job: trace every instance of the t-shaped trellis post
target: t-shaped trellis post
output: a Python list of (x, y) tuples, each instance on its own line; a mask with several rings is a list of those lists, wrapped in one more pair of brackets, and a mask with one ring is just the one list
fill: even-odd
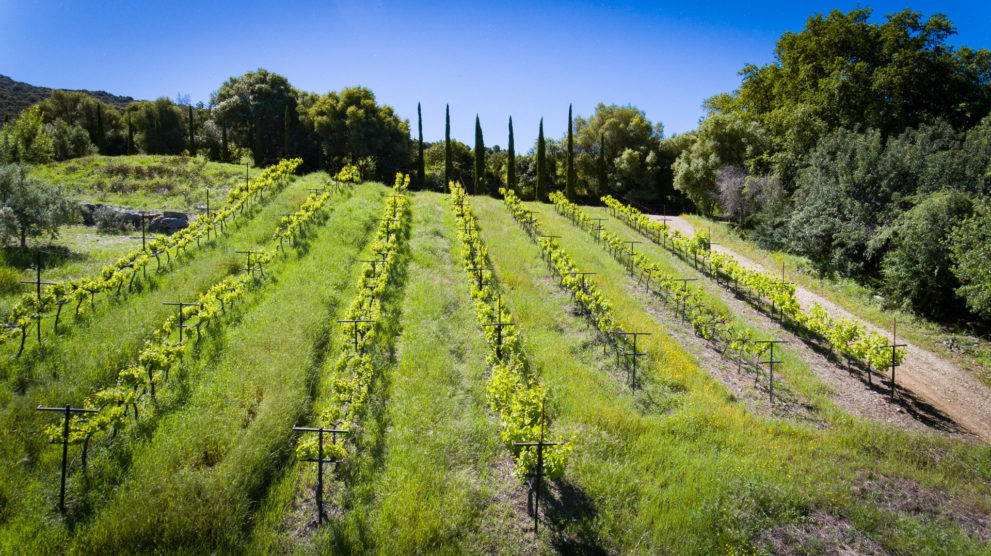
[[(597, 274), (594, 272), (573, 272), (572, 274), (579, 277), (580, 281), (580, 288), (583, 293), (588, 294), (586, 283), (586, 276), (589, 276)], [(572, 299), (574, 302), (576, 292), (572, 291)]]
[(631, 371), (631, 389), (635, 390), (636, 384), (637, 357), (647, 355), (646, 352), (639, 352), (637, 346), (637, 340), (639, 336), (648, 336), (652, 333), (640, 332), (626, 332), (620, 331), (616, 333), (623, 336), (632, 336), (633, 340), (632, 345), (632, 351), (617, 351), (617, 356), (621, 355), (630, 357), (632, 362)]
[(260, 255), (264, 254), (263, 252), (251, 251), (235, 251), (235, 253), (240, 254), (246, 254), (246, 265), (245, 270), (251, 272), (253, 278), (256, 269), (260, 274), (264, 275), (264, 271), (262, 265), (260, 264), (256, 267), (252, 265), (252, 257), (256, 255)]
[[(152, 214), (147, 211), (140, 211), (141, 229), (142, 233), (140, 239), (142, 240), (142, 251), (146, 250), (147, 237), (146, 224), (148, 220), (152, 218)], [(135, 236), (130, 236), (129, 239), (137, 240), (139, 238)]]
[(534, 492), (534, 503), (533, 507), (534, 523), (534, 533), (537, 534), (539, 521), (539, 502), (543, 472), (544, 462), (543, 451), (544, 447), (561, 444), (558, 442), (544, 442), (545, 418), (545, 401), (542, 401), (541, 409), (540, 437), (538, 442), (518, 442), (514, 443), (514, 447), (537, 447), (537, 463), (534, 471), (533, 482), (534, 488), (530, 489)]
[[(552, 240), (556, 239), (560, 239), (560, 235), (554, 235), (536, 234), (537, 237), (547, 240), (549, 245)], [(547, 255), (544, 257), (549, 269), (553, 270), (553, 262), (550, 257), (550, 253), (548, 252), (546, 253), (542, 253), (542, 256)], [(531, 222), (535, 223), (535, 220), (531, 220)], [(531, 236), (533, 233), (531, 230)]]
[[(390, 223), (398, 223), (402, 220), (396, 216), (391, 218), (382, 219)], [(391, 240), (391, 228), (387, 226), (386, 229), (387, 236), (386, 240), (387, 242)]]
[(896, 340), (897, 320), (893, 320), (892, 341), (890, 345), (886, 345), (884, 349), (891, 349), (891, 381), (890, 396), (893, 401), (895, 397), (895, 370), (897, 366), (896, 361), (896, 350), (899, 348), (906, 348), (908, 344), (898, 344)]
[(769, 354), (767, 360), (758, 362), (768, 364), (769, 370), (769, 403), (773, 404), (773, 379), (774, 365), (782, 363), (782, 360), (776, 360), (774, 357), (774, 345), (776, 344), (787, 343), (783, 340), (766, 340), (762, 341), (755, 341), (754, 344), (767, 344)]
[(313, 462), (318, 464), (318, 482), (316, 494), (316, 501), (318, 516), (318, 523), (322, 524), (326, 518), (323, 507), (323, 493), (324, 489), (323, 478), (323, 465), (326, 463), (340, 463), (340, 460), (324, 458), (324, 453), (323, 446), (325, 433), (332, 433), (332, 444), (337, 445), (337, 434), (350, 434), (349, 430), (319, 427), (300, 427), (294, 425), (291, 430), (305, 432), (314, 432), (318, 433), (318, 458), (307, 458), (300, 461)]
[(178, 310), (179, 322), (178, 326), (179, 332), (179, 338), (178, 345), (183, 344), (183, 332), (184, 328), (189, 327), (185, 323), (185, 319), (184, 308), (193, 306), (202, 307), (202, 304), (198, 303), (172, 302), (165, 302), (164, 305), (171, 306), (177, 306)]
[(697, 279), (691, 278), (674, 278), (673, 281), (682, 283), (682, 291), (684, 295), (682, 299), (682, 309), (681, 311), (683, 322), (686, 318), (687, 304), (687, 300), (688, 282), (692, 282), (697, 281)]
[(32, 284), (36, 286), (37, 298), (39, 309), (37, 316), (37, 338), (40, 345), (41, 341), (41, 324), (42, 316), (40, 311), (42, 294), (41, 289), (41, 285), (55, 285), (54, 283), (48, 282), (44, 282), (41, 280), (42, 268), (42, 255), (40, 250), (36, 254), (36, 281), (20, 281), (24, 284)]
[(641, 242), (633, 240), (621, 242), (625, 245), (630, 245), (626, 253), (628, 256), (628, 260), (629, 270), (632, 274), (634, 268), (633, 259), (634, 254), (633, 245), (640, 244)]
[(481, 290), (483, 286), (488, 284), (484, 278), (484, 272), (488, 269), (491, 273), (491, 269), (485, 266), (473, 266), (467, 269), (475, 275), (478, 289)]
[(383, 264), (387, 261), (384, 255), (382, 259), (377, 259), (361, 260), (360, 262), (368, 263), (372, 264), (373, 268), (373, 274), (378, 275), (377, 264)]
[(590, 218), (590, 220), (596, 222), (595, 237), (597, 242), (601, 241), (602, 238), (601, 235), (603, 228), (602, 222), (608, 219), (604, 218)]
[(502, 331), (504, 326), (513, 326), (513, 323), (509, 322), (502, 322), (502, 309), (501, 294), (499, 294), (497, 300), (497, 309), (496, 322), (492, 323), (483, 324), (484, 327), (495, 327), (497, 332), (497, 342), (496, 351), (497, 359), (501, 361), (502, 359), (501, 349), (502, 345)]
[(74, 413), (98, 413), (100, 410), (94, 409), (74, 408), (67, 404), (64, 408), (60, 407), (46, 407), (39, 405), (36, 410), (43, 411), (64, 412), (64, 418), (62, 440), (62, 462), (61, 469), (60, 500), (59, 507), (61, 512), (65, 514), (65, 488), (67, 473), (67, 455), (69, 435), (70, 421)]
[(359, 354), (358, 343), (359, 343), (358, 332), (358, 327), (360, 323), (371, 323), (375, 322), (374, 320), (362, 319), (347, 319), (343, 320), (338, 320), (337, 323), (348, 324), (348, 323), (352, 324), (354, 337), (353, 339), (353, 343), (356, 355)]

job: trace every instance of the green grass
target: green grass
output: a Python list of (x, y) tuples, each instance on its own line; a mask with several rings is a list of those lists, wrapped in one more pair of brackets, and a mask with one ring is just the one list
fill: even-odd
[[(211, 162), (201, 158), (156, 155), (104, 156), (97, 155), (41, 165), (32, 170), (31, 176), (65, 187), (71, 196), (83, 202), (108, 204), (141, 209), (191, 211), (196, 210), (206, 202), (206, 191), (210, 190), (211, 204), (220, 202), (231, 185), (245, 178), (246, 169), (244, 165)], [(251, 175), (257, 174), (257, 169), (251, 169)]]
[(244, 533), (261, 497), (291, 455), (297, 438), (290, 427), (306, 415), (311, 403), (310, 388), (324, 356), (321, 347), (332, 324), (327, 321), (328, 307), (341, 303), (339, 290), (317, 287), (312, 278), (318, 275), (331, 284), (349, 274), (368, 237), (371, 220), (378, 214), (385, 188), (368, 184), (334, 209), (323, 226), (310, 234), (309, 247), (272, 272), (271, 285), (255, 292), (239, 324), (210, 341), (185, 372), (186, 384), (174, 390), (174, 406), (145, 438), (136, 438), (121, 470), (108, 463), (107, 475), (121, 473), (120, 482), (87, 494), (92, 498), (105, 499), (93, 519), (76, 535), (76, 547), (85, 552), (98, 552), (212, 547), (226, 552), (244, 544)]
[[(823, 431), (785, 420), (756, 417), (729, 399), (728, 393), (663, 333), (637, 303), (621, 300), (622, 291), (612, 299), (624, 329), (654, 331), (645, 346), (652, 363), (648, 379), (670, 386), (668, 399), (645, 405), (618, 380), (603, 372), (599, 347), (584, 343), (580, 323), (569, 314), (567, 297), (557, 292), (539, 258), (537, 248), (527, 239), (499, 200), (476, 198), (475, 207), (500, 280), (508, 286), (508, 302), (519, 319), (533, 361), (554, 394), (559, 432), (575, 434), (576, 445), (566, 479), (570, 503), (559, 517), (551, 542), (568, 542), (609, 551), (654, 553), (671, 551), (705, 553), (752, 550), (757, 534), (773, 525), (800, 520), (816, 509), (841, 517), (895, 552), (980, 552), (989, 548), (969, 539), (953, 526), (921, 527), (927, 516), (896, 514), (892, 523), (867, 517), (892, 513), (850, 495), (858, 480), (872, 473), (910, 478), (946, 490), (987, 512), (991, 505), (987, 489), (981, 487), (991, 476), (988, 447), (924, 435), (903, 434), (856, 422), (840, 424)], [(568, 236), (585, 233), (564, 224), (552, 231)], [(542, 223), (551, 218), (546, 207)], [(562, 241), (580, 241), (566, 236)]]
[[(122, 367), (132, 360), (145, 339), (174, 309), (162, 305), (162, 301), (190, 300), (243, 263), (242, 256), (233, 252), (269, 242), (281, 213), (294, 209), (305, 198), (308, 181), (304, 179), (291, 186), (266, 205), (257, 216), (233, 228), (229, 236), (222, 236), (214, 245), (205, 246), (201, 255), (159, 280), (157, 287), (110, 302), (111, 307), (98, 307), (96, 314), (75, 325), (73, 332), (54, 342), (49, 339), (41, 351), (31, 347), (20, 360), (13, 360), (7, 346), (0, 362), (5, 380), (0, 383), (0, 420), (3, 424), (3, 437), (0, 443), (0, 464), (6, 479), (0, 494), (5, 500), (4, 518), (0, 520), (0, 539), (20, 539), (23, 532), (4, 531), (7, 520), (13, 530), (35, 523), (37, 512), (51, 509), (53, 488), (57, 489), (59, 452), (45, 442), (39, 431), (53, 419), (32, 409), (38, 404), (81, 403), (86, 395), (112, 381)], [(68, 325), (73, 321), (69, 318), (62, 321)]]
[(711, 228), (713, 241), (721, 244), (776, 272), (784, 266), (790, 279), (809, 290), (832, 301), (853, 314), (883, 329), (890, 331), (893, 321), (897, 318), (898, 334), (919, 346), (951, 360), (972, 373), (987, 385), (991, 387), (991, 341), (968, 330), (943, 325), (894, 307), (881, 298), (872, 290), (851, 279), (819, 276), (806, 258), (786, 253), (766, 251), (739, 237), (727, 224), (695, 215), (681, 215), (698, 229)]
[(439, 194), (419, 193), (414, 197), (408, 280), (403, 297), (395, 364), (384, 371), (381, 417), (375, 434), (381, 435), (381, 456), (376, 458), (359, 482), (346, 485), (355, 492), (343, 518), (333, 522), (317, 541), (318, 551), (414, 553), (519, 552), (528, 541), (519, 527), (521, 517), (512, 505), (512, 494), (519, 492), (518, 482), (511, 477), (512, 461), (499, 439), (497, 423), (485, 400), (487, 346), (475, 320), (465, 276), (459, 270), (455, 220)]

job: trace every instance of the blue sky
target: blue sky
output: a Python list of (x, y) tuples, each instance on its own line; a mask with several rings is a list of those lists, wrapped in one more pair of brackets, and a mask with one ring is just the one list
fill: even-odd
[[(453, 137), (471, 145), (476, 112), (480, 116), (487, 144), (505, 145), (507, 117), (513, 115), (518, 150), (527, 150), (535, 141), (539, 118), (544, 118), (547, 137), (561, 137), (566, 131), (568, 103), (574, 103), (575, 115), (591, 116), (597, 103), (636, 105), (654, 122), (662, 121), (667, 135), (696, 128), (704, 98), (739, 87), (738, 71), (745, 64), (771, 62), (776, 39), (785, 31), (800, 31), (811, 13), (855, 9), (858, 2), (550, 2), (546, 3), (394, 2), (188, 2), (181, 0), (149, 6), (142, 2), (0, 2), (0, 72), (17, 80), (48, 87), (98, 89), (143, 99), (182, 94), (203, 102), (229, 77), (262, 67), (286, 76), (296, 88), (320, 93), (363, 84), (410, 122), (415, 134), (417, 101), (423, 103), (425, 140), (442, 139), (445, 102), (451, 105)], [(936, 11), (946, 13), (959, 30), (952, 44), (991, 48), (991, 3), (917, 2), (909, 6), (927, 16)], [(876, 20), (907, 5), (900, 2), (871, 3)]]

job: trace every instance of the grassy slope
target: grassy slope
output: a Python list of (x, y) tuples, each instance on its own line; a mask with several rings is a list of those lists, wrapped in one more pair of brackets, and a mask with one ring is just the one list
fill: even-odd
[[(206, 203), (205, 192), (210, 189), (211, 203), (219, 203), (230, 186), (245, 178), (246, 169), (244, 165), (209, 162), (201, 158), (155, 155), (105, 156), (96, 155), (87, 157), (42, 165), (32, 171), (32, 176), (66, 187), (69, 194), (81, 201), (125, 206), (138, 209), (191, 211)], [(252, 169), (250, 173), (255, 175), (258, 169)]]
[[(987, 447), (849, 425), (819, 432), (783, 421), (754, 417), (728, 399), (727, 393), (662, 333), (644, 311), (618, 292), (612, 298), (624, 329), (654, 330), (646, 345), (652, 363), (651, 380), (675, 386), (667, 400), (654, 400), (654, 405), (637, 404), (624, 385), (581, 363), (595, 357), (598, 347), (583, 344), (576, 320), (567, 315), (567, 298), (554, 292), (536, 251), (499, 201), (477, 198), (476, 207), (499, 277), (511, 287), (509, 300), (526, 331), (532, 358), (555, 393), (561, 432), (574, 431), (577, 443), (567, 478), (573, 491), (571, 515), (562, 516), (561, 534), (607, 550), (655, 552), (677, 547), (681, 551), (713, 552), (748, 548), (760, 531), (780, 523), (801, 519), (818, 509), (848, 520), (894, 551), (943, 550), (976, 551), (980, 548), (951, 526), (935, 523), (926, 516), (906, 515), (882, 509), (853, 496), (853, 485), (863, 477), (877, 474), (907, 477), (946, 489), (988, 512), (991, 504), (985, 485), (991, 477)], [(584, 234), (563, 221), (553, 231), (565, 236)], [(543, 219), (551, 219), (549, 206)]]
[(328, 308), (342, 304), (341, 289), (315, 287), (314, 276), (334, 285), (349, 276), (366, 241), (386, 190), (379, 186), (365, 185), (332, 211), (324, 225), (311, 233), (308, 252), (274, 272), (273, 284), (256, 293), (242, 321), (204, 348), (201, 356), (190, 365), (188, 386), (176, 390), (176, 408), (163, 417), (153, 434), (134, 446), (133, 460), (122, 484), (107, 494), (110, 498), (78, 538), (77, 546), (84, 551), (171, 549), (185, 547), (203, 550), (212, 547), (227, 551), (244, 544), (244, 533), (263, 494), (290, 456), (297, 436), (289, 428), (309, 411), (311, 386), (325, 354), (322, 348), (333, 325), (328, 320)]
[(713, 241), (721, 244), (771, 269), (779, 269), (784, 265), (790, 279), (809, 290), (836, 303), (857, 316), (882, 328), (890, 331), (893, 319), (897, 319), (899, 334), (917, 345), (949, 359), (969, 370), (986, 384), (991, 385), (991, 341), (973, 336), (964, 331), (954, 330), (905, 311), (886, 306), (875, 296), (874, 292), (849, 279), (819, 278), (811, 270), (811, 265), (805, 258), (780, 252), (766, 251), (741, 238), (725, 224), (694, 215), (682, 215), (697, 228), (711, 228)]
[(154, 287), (127, 295), (119, 300), (100, 301), (96, 313), (74, 324), (70, 314), (64, 315), (61, 326), (73, 326), (73, 331), (54, 342), (46, 329), (44, 349), (38, 350), (32, 342), (21, 359), (12, 359), (16, 346), (5, 345), (0, 353), (0, 470), (5, 478), (0, 487), (3, 510), (0, 514), (0, 537), (16, 540), (33, 532), (39, 510), (52, 508), (52, 491), (57, 488), (60, 453), (46, 442), (41, 432), (54, 418), (33, 409), (39, 404), (80, 404), (89, 393), (112, 382), (121, 368), (134, 357), (146, 338), (174, 309), (161, 305), (165, 301), (192, 299), (235, 268), (239, 259), (234, 250), (255, 245), (270, 238), (280, 213), (297, 206), (305, 194), (305, 183), (298, 183), (277, 196), (254, 217), (207, 247), (175, 271), (156, 279)]
[[(111, 307), (98, 307), (98, 312), (61, 339), (41, 354), (27, 354), (18, 362), (7, 356), (0, 358), (9, 380), (3, 382), (2, 401), (3, 440), (0, 444), (0, 462), (7, 478), (0, 496), (18, 501), (5, 512), (7, 532), (0, 529), (0, 537), (17, 540), (35, 525), (39, 508), (51, 508), (53, 487), (57, 491), (59, 452), (41, 439), (40, 430), (53, 419), (32, 409), (38, 403), (80, 403), (88, 393), (112, 381), (120, 368), (133, 358), (145, 339), (174, 309), (162, 305), (162, 301), (189, 300), (243, 263), (243, 257), (233, 251), (254, 247), (269, 240), (281, 213), (295, 209), (306, 195), (307, 180), (300, 180), (267, 204), (258, 215), (218, 241), (182, 267), (160, 279), (156, 288), (111, 302)], [(72, 318), (62, 321), (71, 324)]]
[(449, 552), (520, 552), (525, 538), (518, 529), (520, 516), (511, 496), (518, 484), (511, 476), (512, 463), (498, 436), (498, 428), (485, 400), (487, 369), (485, 363), (486, 345), (474, 318), (472, 304), (463, 274), (459, 270), (454, 218), (438, 194), (420, 193), (414, 198), (408, 281), (402, 307), (401, 334), (397, 340), (396, 365), (387, 372), (382, 434), (382, 456), (362, 483), (348, 486), (359, 492), (344, 519), (328, 528), (325, 541), (335, 552), (376, 550), (399, 553)]

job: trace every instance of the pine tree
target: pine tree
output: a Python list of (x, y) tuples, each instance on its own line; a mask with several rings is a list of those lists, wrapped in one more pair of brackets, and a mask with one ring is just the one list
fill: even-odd
[(478, 115), (476, 115), (475, 130), (474, 170), (474, 182), (472, 194), (482, 194), (485, 183), (485, 150), (483, 136)]
[(290, 109), (288, 104), (286, 104), (284, 114), (284, 155), (286, 159), (290, 159)]
[(97, 104), (97, 143), (99, 154), (106, 154), (105, 134), (102, 111), (102, 104)]
[(130, 155), (135, 154), (135, 148), (134, 141), (133, 128), (131, 118), (129, 114), (126, 119), (127, 131), (127, 154)]
[(567, 168), (565, 194), (568, 200), (575, 202), (575, 193), (576, 179), (574, 163), (574, 146), (573, 129), (572, 106), (569, 105), (568, 137), (567, 144)]
[(507, 166), (507, 188), (511, 190), (516, 190), (517, 182), (515, 163), (514, 139), (512, 119), (510, 115), (509, 120), (509, 134), (508, 143)]
[(537, 172), (535, 194), (535, 201), (543, 201), (546, 186), (545, 179), (545, 174), (546, 162), (545, 143), (543, 131), (543, 121), (541, 117), (540, 122), (537, 147)]
[(188, 131), (189, 135), (188, 142), (190, 156), (195, 157), (197, 153), (197, 150), (195, 140), (195, 127), (194, 114), (192, 105), (188, 105), (188, 121), (189, 127)]
[(418, 144), (417, 167), (417, 172), (416, 183), (418, 188), (425, 189), (425, 165), (423, 139), (422, 126), (422, 115), (420, 103), (418, 103)]
[(598, 161), (598, 168), (599, 194), (604, 195), (608, 192), (607, 183), (606, 157), (605, 152), (606, 149), (604, 141), (604, 134), (600, 131), (600, 149)]
[(449, 105), (446, 105), (445, 143), (445, 165), (443, 190), (447, 191), (451, 180), (453, 179), (453, 170), (452, 153), (450, 139), (450, 124)]

